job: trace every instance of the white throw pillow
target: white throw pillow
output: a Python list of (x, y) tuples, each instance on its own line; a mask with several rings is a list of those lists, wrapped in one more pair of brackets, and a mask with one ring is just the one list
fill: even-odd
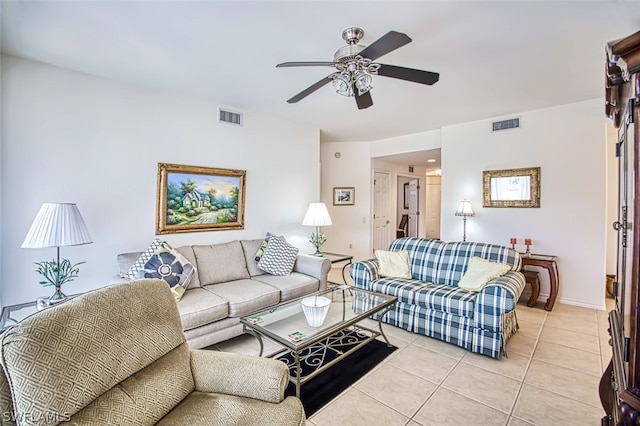
[(283, 276), (289, 275), (293, 269), (299, 249), (287, 243), (283, 238), (273, 235), (272, 235), (257, 265), (259, 269), (272, 275)]
[(379, 267), (378, 272), (381, 277), (398, 278), (404, 278), (411, 279), (412, 277), (409, 261), (408, 251), (404, 250), (400, 251), (390, 251), (376, 250), (375, 255), (379, 262)]
[(471, 291), (479, 291), (491, 280), (499, 277), (503, 275), (511, 269), (510, 265), (503, 263), (494, 262), (478, 257), (472, 257), (469, 263), (466, 271), (458, 284), (458, 287)]

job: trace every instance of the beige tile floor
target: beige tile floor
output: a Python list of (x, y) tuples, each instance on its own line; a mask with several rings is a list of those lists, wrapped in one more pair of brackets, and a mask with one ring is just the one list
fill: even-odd
[[(452, 345), (385, 325), (385, 333), (398, 349), (369, 373), (312, 416), (306, 423), (311, 426), (348, 425), (407, 425), (411, 426), (482, 425), (524, 426), (529, 425), (553, 426), (558, 425), (599, 425), (604, 412), (599, 402), (598, 387), (600, 377), (611, 356), (608, 340), (606, 312), (556, 303), (552, 312), (543, 311), (540, 301), (536, 307), (528, 308), (522, 300), (517, 307), (520, 330), (507, 342), (508, 357), (497, 360), (472, 353)], [(252, 336), (242, 336), (216, 345), (221, 350), (256, 354), (259, 346)], [(340, 269), (334, 268), (330, 276), (332, 281), (340, 281)], [(274, 344), (265, 348), (266, 352), (278, 350)]]

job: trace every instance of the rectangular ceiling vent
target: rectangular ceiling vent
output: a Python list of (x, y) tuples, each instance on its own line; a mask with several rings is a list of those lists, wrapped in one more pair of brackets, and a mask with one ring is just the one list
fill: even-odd
[(219, 122), (227, 123), (235, 125), (242, 126), (242, 117), (243, 119), (242, 113), (239, 113), (219, 108)]
[(493, 132), (511, 129), (519, 128), (520, 126), (520, 118), (518, 117), (519, 118), (515, 118), (492, 122), (492, 130)]

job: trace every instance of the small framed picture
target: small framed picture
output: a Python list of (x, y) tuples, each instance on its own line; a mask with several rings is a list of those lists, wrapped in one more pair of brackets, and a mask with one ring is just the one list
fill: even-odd
[(355, 205), (355, 187), (333, 187), (333, 205), (337, 206), (344, 205)]

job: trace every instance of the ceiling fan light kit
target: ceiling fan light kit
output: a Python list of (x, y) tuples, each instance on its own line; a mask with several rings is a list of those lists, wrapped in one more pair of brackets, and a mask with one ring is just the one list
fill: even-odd
[(364, 109), (373, 105), (371, 94), (373, 75), (379, 75), (429, 85), (436, 83), (439, 79), (438, 73), (390, 65), (386, 65), (372, 62), (378, 58), (412, 41), (406, 34), (390, 31), (369, 46), (358, 44), (365, 32), (357, 26), (343, 30), (342, 37), (348, 45), (339, 48), (334, 55), (333, 62), (287, 62), (276, 65), (276, 67), (317, 66), (333, 66), (337, 71), (319, 81), (288, 100), (287, 103), (295, 103), (327, 84), (331, 81), (336, 93), (344, 96), (355, 97), (358, 109)]

